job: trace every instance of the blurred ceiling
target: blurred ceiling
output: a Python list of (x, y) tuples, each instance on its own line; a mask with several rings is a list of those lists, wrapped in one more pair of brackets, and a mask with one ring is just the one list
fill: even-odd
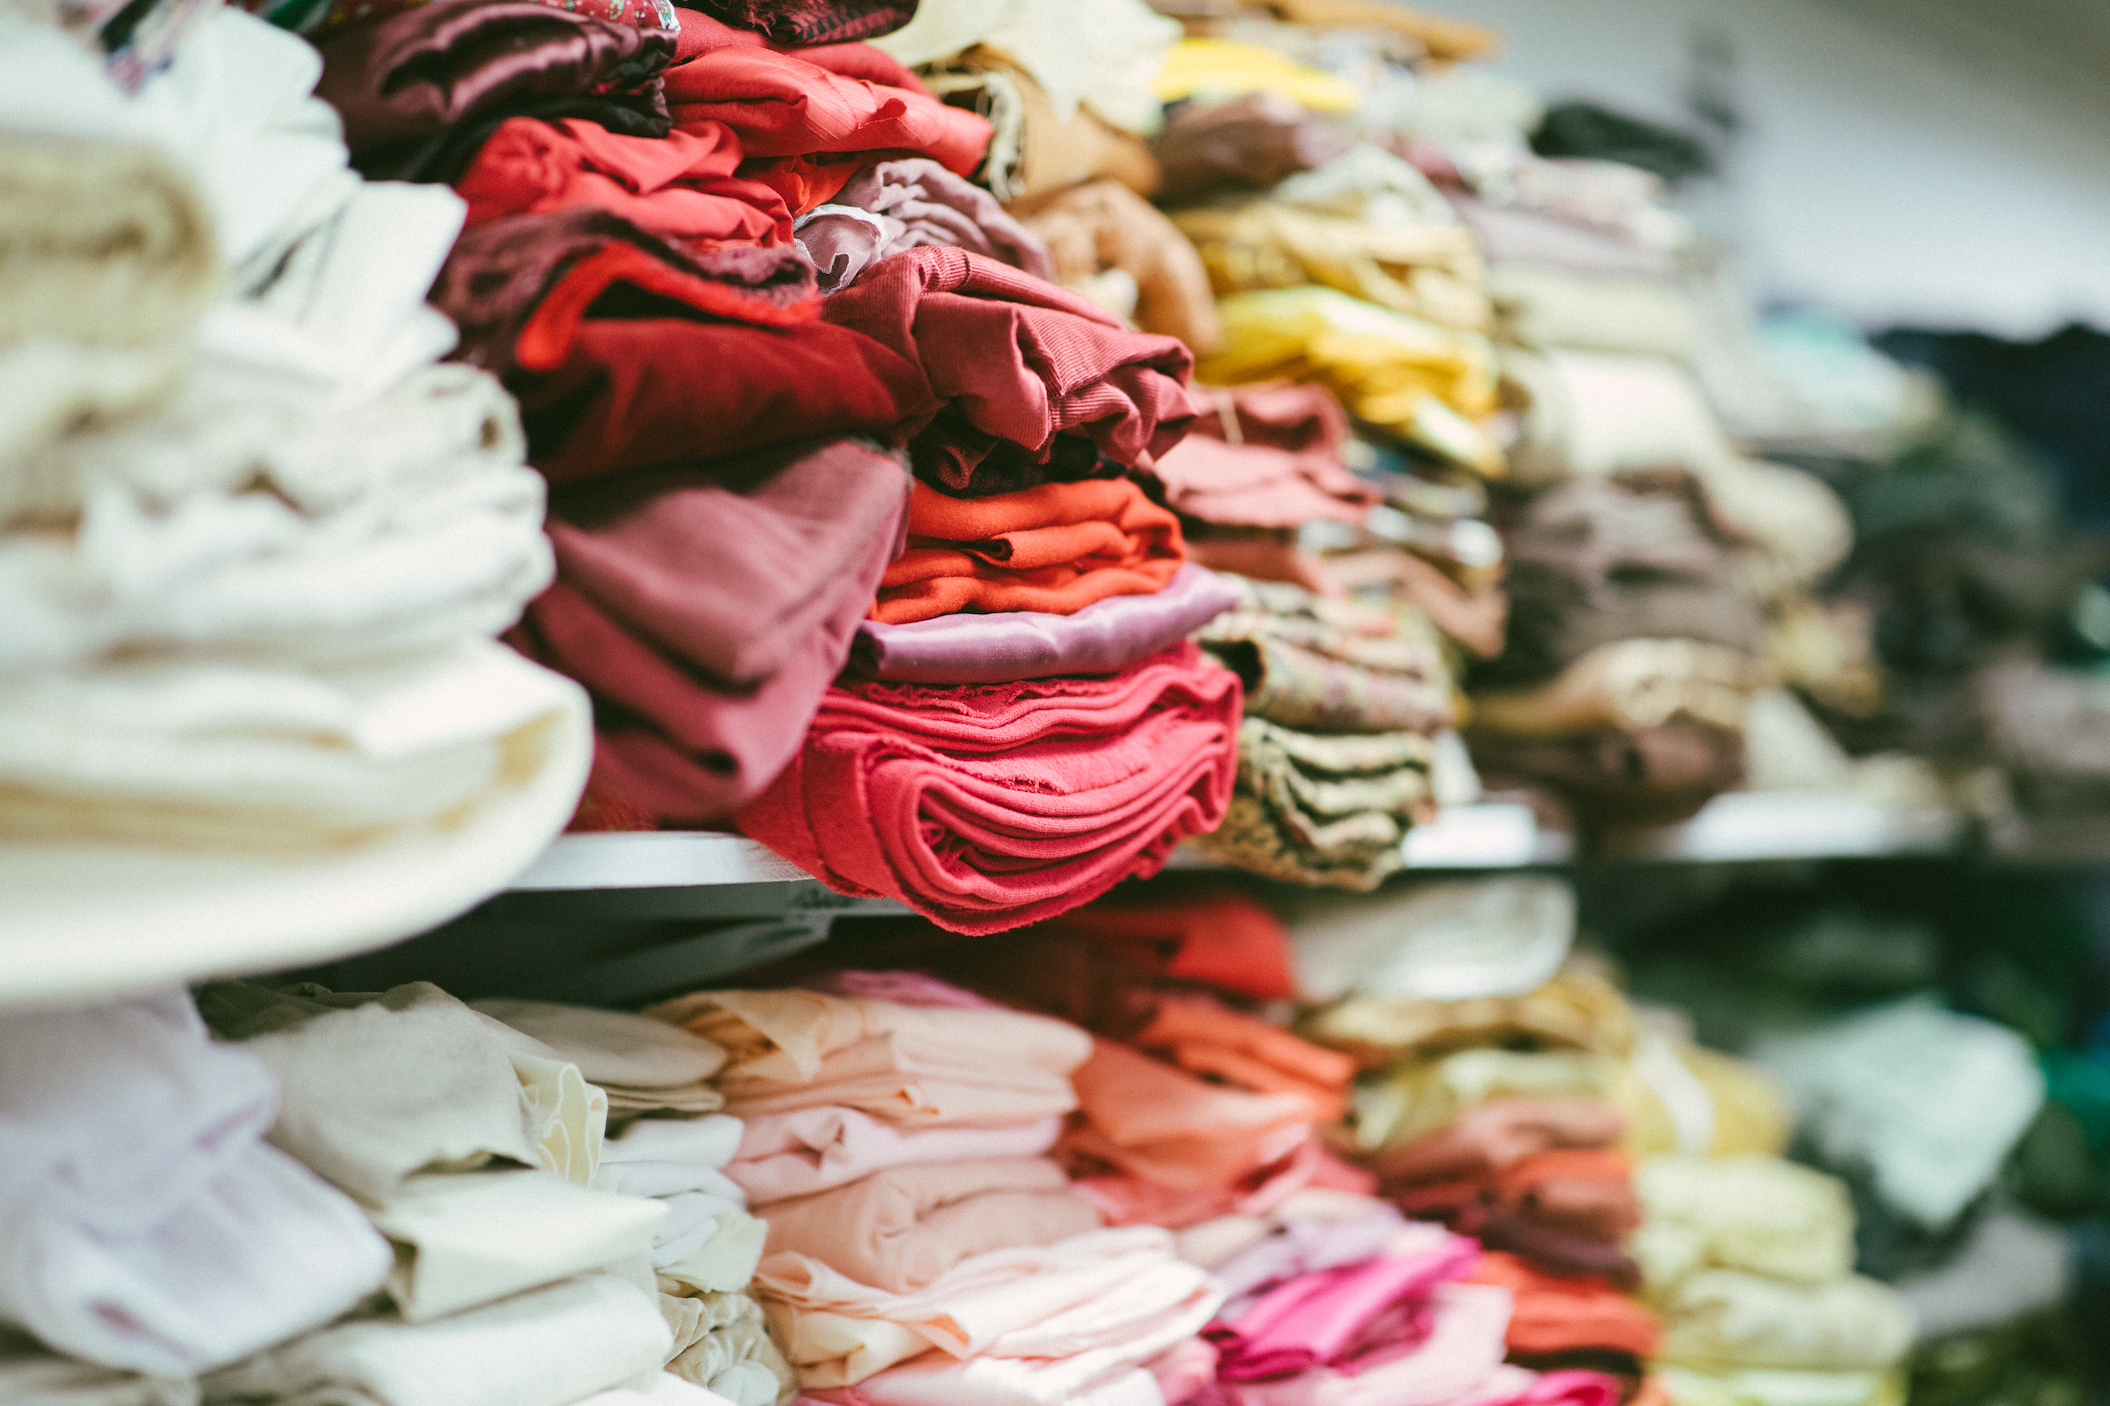
[(1827, 7), (1894, 32), (1911, 35), (1959, 65), (2042, 88), (2079, 115), (2084, 111), (2110, 126), (2110, 4), (2102, 0), (2003, 0), (1998, 5), (1982, 0), (1820, 0)]

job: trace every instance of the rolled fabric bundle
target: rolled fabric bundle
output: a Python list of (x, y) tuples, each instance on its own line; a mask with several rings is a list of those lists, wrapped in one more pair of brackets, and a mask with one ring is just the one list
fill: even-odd
[(769, 1226), (768, 1252), (797, 1252), (822, 1261), (856, 1281), (899, 1294), (923, 1287), (966, 1258), (992, 1250), (1053, 1243), (1100, 1227), (1100, 1217), (1090, 1202), (1072, 1193), (1060, 1167), (1044, 1157), (1024, 1157), (926, 1163), (882, 1169), (852, 1183), (811, 1195), (773, 1202), (759, 1213)]
[(492, 377), (462, 366), (427, 366), (372, 402), (335, 409), (304, 402), (246, 399), (194, 384), (151, 421), (68, 437), (18, 461), (16, 488), (41, 516), (73, 516), (72, 530), (0, 533), (0, 665), (75, 665), (119, 649), (190, 647), (319, 663), (426, 650), (505, 629), (549, 578), (548, 549), (540, 534), (544, 488), (520, 462), (523, 446), (513, 406)]
[(1036, 278), (1053, 278), (1053, 265), (1041, 240), (1006, 212), (992, 195), (925, 157), (877, 162), (858, 171), (829, 202), (799, 217), (799, 241), (825, 275), (822, 284), (829, 292), (855, 282), (866, 267), (894, 254), (924, 246), (954, 246), (1006, 263)]
[(1412, 731), (1322, 736), (1248, 717), (1239, 731), (1238, 785), (1221, 826), (1195, 840), (1196, 848), (1237, 867), (1289, 881), (1370, 890), (1405, 863), (1400, 845), (1409, 827), (1434, 815), (1435, 803), (1428, 772), (1435, 748), (1431, 738)]
[(1106, 679), (1073, 679), (943, 690), (874, 683), (841, 684), (829, 691), (801, 753), (769, 791), (740, 815), (740, 826), (842, 892), (895, 896), (954, 932), (999, 932), (1087, 903), (1127, 876), (1155, 874), (1179, 839), (1214, 828), (1223, 817), (1235, 771), (1231, 727), (1239, 699), (1237, 679), (1183, 644)]
[(772, 245), (790, 242), (791, 215), (778, 192), (763, 183), (737, 175), (743, 157), (737, 139), (720, 124), (703, 124), (656, 138), (619, 133), (580, 118), (509, 118), (496, 127), (457, 182), (457, 190), (468, 203), (467, 224), (471, 227), (499, 218), (583, 208), (602, 209), (672, 241), (713, 249), (728, 244)]
[(1348, 149), (1348, 136), (1338, 127), (1277, 93), (1259, 92), (1222, 102), (1188, 102), (1171, 109), (1153, 147), (1163, 173), (1162, 199), (1176, 201), (1202, 196), (1223, 185), (1267, 190), (1291, 174), (1320, 166)]
[(218, 286), (218, 262), (210, 211), (189, 179), (166, 155), (151, 146), (12, 133), (0, 145), (0, 244), (11, 252), (0, 272), (0, 348), (39, 336), (100, 346), (150, 348), (183, 336), (200, 318)]
[(925, 248), (890, 258), (852, 288), (829, 297), (822, 312), (829, 323), (864, 334), (920, 367), (936, 408), (900, 418), (918, 476), (953, 493), (981, 495), (1031, 487), (1052, 478), (1097, 474), (1101, 459), (1121, 468), (1145, 468), (1180, 439), (1195, 413), (1184, 386), (1193, 361), (1181, 343), (1135, 333), (1087, 301), (1002, 264), (954, 248)]
[(1203, 381), (1229, 384), (1285, 376), (1328, 386), (1356, 418), (1467, 467), (1492, 474), (1501, 472), (1501, 454), (1482, 424), (1496, 409), (1497, 368), (1491, 344), (1476, 334), (1441, 327), (1326, 288), (1303, 287), (1236, 294), (1218, 303), (1225, 338), (1221, 348), (1196, 368)]
[[(901, 538), (907, 483), (896, 457), (853, 441), (784, 446), (712, 465), (616, 479), (561, 509), (550, 528), (563, 543), (559, 582), (534, 602), (509, 640), (523, 653), (580, 680), (602, 702), (593, 785), (656, 818), (689, 825), (722, 823), (762, 792), (796, 751)], [(705, 556), (692, 551), (699, 522), (725, 549)]]
[(1077, 291), (1110, 268), (1124, 272), (1139, 289), (1134, 321), (1143, 331), (1177, 338), (1199, 355), (1212, 351), (1221, 340), (1208, 275), (1189, 242), (1162, 212), (1120, 182), (1104, 179), (1071, 188), (1033, 203), (1024, 225), (1045, 243), (1052, 257), (1052, 272), (1045, 275)]
[(773, 44), (793, 48), (873, 39), (897, 31), (912, 20), (917, 8), (914, 0), (702, 0), (695, 6), (728, 25), (761, 33)]
[(585, 700), (570, 683), (480, 639), (443, 651), (345, 665), (180, 664), (140, 661), (23, 675), (0, 685), (0, 830), (24, 834), (151, 840), (158, 845), (291, 852), (345, 848), (460, 820), (471, 809), (536, 777), (584, 716)]
[(870, 154), (927, 157), (963, 177), (976, 169), (989, 142), (990, 125), (978, 115), (942, 104), (898, 63), (863, 45), (822, 45), (794, 55), (766, 47), (764, 35), (731, 27), (697, 10), (682, 10), (677, 58), (664, 77), (666, 103), (677, 131), (721, 123), (737, 135), (740, 148), (749, 158), (804, 158), (836, 166), (840, 173), (823, 189), (831, 196)]
[(644, 27), (523, 0), (438, 0), (349, 28), (322, 40), (323, 73), (315, 91), (340, 112), (355, 166), (371, 178), (449, 179), (496, 124), (516, 116), (588, 118), (633, 136), (664, 137), (670, 128), (657, 77), (674, 58), (676, 33), (656, 25)]
[(1194, 245), (1217, 293), (1224, 295), (1319, 284), (1374, 304), (1445, 327), (1478, 334), (1492, 331), (1494, 317), (1487, 297), (1481, 291), (1482, 265), (1470, 233), (1459, 225), (1441, 222), (1385, 223), (1293, 205), (1280, 197), (1178, 211), (1172, 220)]
[(1137, 485), (1122, 478), (1052, 484), (973, 499), (952, 498), (918, 482), (911, 492), (908, 521), (909, 548), (887, 568), (870, 615), (888, 625), (909, 624), (957, 613), (1027, 611), (1064, 615), (1117, 595), (1154, 595), (1165, 589), (1185, 560), (1177, 518), (1149, 501)]
[(980, 684), (1059, 676), (1116, 673), (1178, 642), (1239, 599), (1236, 590), (1215, 574), (1188, 562), (1155, 594), (1108, 596), (1069, 614), (1020, 611), (945, 614), (907, 624), (888, 624), (868, 619), (859, 624), (848, 667), (863, 676), (901, 682), (936, 684)]

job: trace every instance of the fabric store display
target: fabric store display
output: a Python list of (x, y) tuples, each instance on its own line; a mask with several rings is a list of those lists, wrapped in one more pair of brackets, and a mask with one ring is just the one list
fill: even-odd
[(322, 42), (323, 70), (316, 92), (342, 115), (347, 144), (359, 169), (372, 178), (453, 179), (482, 136), (509, 118), (529, 113), (542, 118), (589, 118), (605, 127), (634, 135), (665, 136), (669, 125), (656, 78), (674, 56), (676, 34), (666, 28), (604, 19), (558, 7), (507, 0), (497, 5), (435, 0), (368, 23), (346, 27)]
[(1051, 259), (1053, 280), (1085, 296), (1111, 270), (1136, 290), (1133, 306), (1124, 310), (1143, 331), (1177, 338), (1199, 355), (1214, 349), (1220, 338), (1208, 276), (1191, 245), (1162, 213), (1119, 181), (1097, 180), (1034, 202), (1024, 224), (1046, 245)]
[(349, 1310), (388, 1273), (388, 1248), (345, 1197), (261, 1139), (273, 1116), (274, 1092), (267, 1068), (246, 1052), (214, 1045), (188, 998), (179, 991), (104, 1006), (12, 1013), (0, 1033), (0, 1116), (10, 1130), (11, 1174), (0, 1190), (12, 1230), (0, 1243), (0, 1318), (27, 1327), (49, 1346), (104, 1366), (175, 1379), (213, 1368)]
[[(1154, 1227), (1093, 1231), (1050, 1246), (1000, 1250), (968, 1258), (921, 1290), (898, 1296), (860, 1284), (802, 1255), (766, 1258), (757, 1278), (767, 1310), (805, 1389), (858, 1385), (866, 1399), (890, 1403), (915, 1401), (1059, 1403), (1069, 1392), (1125, 1379), (1150, 1358), (1200, 1329), (1222, 1297), (1205, 1272), (1174, 1259), (1170, 1234)], [(873, 1377), (898, 1363), (904, 1370), (881, 1385)], [(1069, 1350), (1062, 1357), (1045, 1355), (1055, 1343)]]
[(1045, 1158), (999, 1158), (911, 1164), (878, 1170), (850, 1184), (811, 1195), (772, 1202), (759, 1213), (768, 1224), (768, 1251), (802, 1254), (825, 1263), (854, 1280), (895, 1294), (925, 1287), (966, 1258), (987, 1251), (1025, 1245), (1046, 1245), (1099, 1228), (1100, 1218), (1089, 1202), (1071, 1193), (1060, 1167)]
[[(593, 785), (655, 818), (690, 824), (722, 823), (756, 798), (794, 755), (902, 538), (907, 482), (895, 457), (855, 441), (781, 447), (717, 464), (620, 478), (563, 499), (549, 528), (559, 547), (559, 582), (532, 605), (513, 640), (524, 652), (580, 678), (603, 704)], [(701, 559), (687, 545), (697, 530), (736, 532), (740, 545)]]
[(866, 268), (892, 255), (923, 246), (953, 246), (1008, 264), (1035, 278), (1052, 279), (1055, 268), (1041, 239), (1005, 212), (993, 196), (926, 158), (874, 163), (854, 176), (827, 202), (799, 216), (797, 239), (821, 274), (821, 289), (832, 292), (856, 282)]
[[(521, 1402), (521, 1406), (562, 1406), (660, 1369), (670, 1337), (648, 1295), (616, 1276), (591, 1274), (424, 1324), (412, 1325), (391, 1318), (355, 1319), (281, 1345), (211, 1375), (203, 1382), (205, 1402), (230, 1406), (304, 1399), (341, 1401), (359, 1406), (474, 1406)], [(595, 1350), (581, 1353), (577, 1345), (589, 1342)]]
[(1222, 526), (1284, 528), (1324, 519), (1360, 524), (1381, 495), (1342, 465), (1341, 454), (1349, 428), (1336, 400), (1322, 388), (1283, 382), (1197, 390), (1194, 395), (1217, 412), (1200, 414), (1189, 437), (1158, 459), (1151, 473), (1164, 490), (1166, 503), (1183, 516)]
[(895, 897), (956, 932), (999, 932), (1089, 902), (1125, 877), (1155, 873), (1179, 839), (1213, 828), (1224, 814), (1233, 778), (1231, 723), (1238, 704), (1238, 680), (1183, 644), (1108, 678), (992, 685), (942, 692), (910, 685), (842, 682), (827, 693), (803, 749), (765, 794), (740, 814), (740, 827), (841, 891)]
[(1110, 595), (1065, 615), (1031, 610), (944, 614), (905, 625), (863, 620), (851, 646), (849, 666), (858, 675), (898, 682), (932, 684), (982, 684), (1061, 676), (1117, 673), (1175, 644), (1235, 603), (1239, 595), (1230, 583), (1191, 562), (1181, 565), (1163, 589), (1151, 595)]
[(943, 615), (1021, 611), (1063, 615), (1116, 595), (1150, 595), (1163, 591), (1184, 561), (1177, 519), (1151, 502), (1134, 483), (1124, 479), (1096, 479), (1073, 483), (1049, 483), (1017, 492), (970, 499), (952, 498), (920, 483), (911, 492), (908, 519), (909, 547), (885, 571), (871, 618), (887, 625), (911, 624)]
[(928, 399), (905, 400), (898, 420), (920, 478), (958, 495), (1001, 493), (1095, 473), (1102, 459), (1121, 468), (1147, 468), (1182, 435), (1195, 413), (1184, 388), (1193, 361), (1184, 346), (1169, 338), (1140, 335), (1081, 298), (999, 263), (955, 248), (922, 248), (887, 259), (856, 286), (828, 297), (822, 313), (829, 324), (862, 334), (921, 368)]

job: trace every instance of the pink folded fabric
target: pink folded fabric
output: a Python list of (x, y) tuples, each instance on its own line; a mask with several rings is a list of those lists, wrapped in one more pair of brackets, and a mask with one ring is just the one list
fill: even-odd
[(1109, 678), (1051, 680), (951, 689), (869, 682), (841, 683), (825, 695), (803, 749), (773, 786), (740, 816), (739, 827), (843, 893), (897, 898), (951, 931), (976, 934), (996, 932), (1053, 916), (1098, 897), (1126, 877), (1154, 875), (1180, 839), (1216, 828), (1227, 809), (1235, 773), (1240, 685), (1185, 642)]
[(1250, 1304), (1233, 1323), (1214, 1325), (1209, 1334), (1220, 1350), (1220, 1376), (1233, 1381), (1272, 1378), (1334, 1363), (1381, 1313), (1469, 1273), (1480, 1254), (1476, 1243), (1464, 1237), (1449, 1236), (1438, 1246), (1415, 1253), (1391, 1254), (1298, 1277), (1275, 1287)]
[(1229, 1296), (1219, 1316), (1232, 1324), (1260, 1298), (1285, 1283), (1336, 1268), (1370, 1260), (1388, 1251), (1432, 1253), (1445, 1247), (1454, 1236), (1443, 1227), (1425, 1222), (1408, 1222), (1390, 1206), (1377, 1201), (1353, 1217), (1327, 1219), (1302, 1217), (1292, 1219), (1214, 1271)]
[(1158, 457), (1153, 473), (1164, 488), (1166, 504), (1184, 516), (1224, 526), (1291, 528), (1316, 519), (1361, 523), (1383, 494), (1344, 465), (1341, 454), (1349, 436), (1348, 419), (1335, 396), (1323, 386), (1267, 381), (1250, 386), (1191, 388), (1199, 411), (1188, 438)]
[(1619, 1379), (1606, 1373), (1583, 1370), (1558, 1370), (1541, 1373), (1505, 1363), (1482, 1386), (1455, 1406), (1617, 1406), (1626, 1396)]
[(723, 1172), (746, 1192), (754, 1206), (828, 1190), (891, 1167), (974, 1158), (1035, 1156), (1050, 1150), (1062, 1128), (1060, 1117), (1048, 1117), (1010, 1127), (902, 1129), (853, 1108), (819, 1107), (746, 1120), (738, 1154)]
[(801, 983), (808, 989), (836, 996), (885, 1000), (901, 1004), (975, 1010), (1006, 1010), (1002, 1004), (923, 972), (904, 970), (878, 971), (847, 969), (822, 974)]
[(1001, 261), (1040, 279), (1053, 279), (1054, 269), (1047, 250), (1038, 238), (1005, 211), (994, 196), (925, 157), (873, 163), (854, 176), (828, 202), (799, 217), (796, 236), (819, 271), (822, 290), (831, 292), (855, 282), (867, 267), (891, 255), (925, 246), (952, 246)]
[(1096, 1039), (1092, 1056), (1073, 1076), (1083, 1117), (1065, 1135), (1061, 1147), (1076, 1171), (1079, 1162), (1115, 1168), (1174, 1189), (1207, 1189), (1233, 1185), (1287, 1156), (1310, 1137), (1310, 1102), (1299, 1094), (1254, 1093), (1213, 1084), (1119, 1043)]
[(1509, 1291), (1490, 1286), (1452, 1283), (1438, 1286), (1428, 1297), (1425, 1334), (1403, 1333), (1394, 1341), (1362, 1346), (1342, 1361), (1271, 1381), (1220, 1381), (1220, 1389), (1228, 1406), (1446, 1406), (1472, 1398), (1497, 1375), (1505, 1353), (1504, 1334), (1511, 1307)]
[(1075, 1193), (1092, 1201), (1108, 1225), (1154, 1224), (1177, 1230), (1228, 1215), (1262, 1215), (1310, 1184), (1328, 1155), (1316, 1138), (1307, 1136), (1286, 1156), (1230, 1184), (1201, 1188), (1174, 1188), (1125, 1172), (1088, 1175), (1071, 1182)]
[(1070, 1192), (1060, 1167), (1044, 1157), (967, 1160), (892, 1167), (831, 1190), (772, 1203), (756, 1212), (769, 1224), (767, 1251), (804, 1253), (863, 1283), (898, 1294), (923, 1287), (969, 1256), (997, 1249), (1050, 1244), (1100, 1227), (1099, 1217), (1088, 1202)]

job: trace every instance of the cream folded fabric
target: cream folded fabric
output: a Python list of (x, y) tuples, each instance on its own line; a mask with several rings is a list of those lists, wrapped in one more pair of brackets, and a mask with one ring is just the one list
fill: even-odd
[(1029, 1157), (929, 1163), (883, 1169), (850, 1184), (808, 1196), (773, 1202), (760, 1213), (769, 1226), (768, 1251), (805, 1254), (860, 1282), (897, 1294), (920, 1288), (971, 1255), (1012, 1247), (1050, 1244), (1100, 1227), (1100, 1216), (1089, 1202), (1071, 1193), (1061, 1168), (1045, 1157)]
[(736, 1118), (713, 1116), (684, 1120), (638, 1119), (603, 1145), (601, 1164), (593, 1183), (598, 1189), (655, 1198), (668, 1212), (651, 1242), (651, 1260), (660, 1273), (700, 1293), (745, 1288), (763, 1251), (766, 1227), (745, 1212), (746, 1194), (719, 1171), (739, 1145), (742, 1127)]
[[(585, 1078), (606, 1092), (612, 1112), (672, 1111), (707, 1114), (721, 1107), (724, 1099), (708, 1082), (726, 1064), (725, 1052), (712, 1043), (662, 1021), (631, 1013), (533, 1001), (492, 999), (473, 1003), (476, 1009), (543, 1042), (578, 1067)], [(737, 1142), (738, 1124), (733, 1122), (733, 1135)]]
[[(921, 1290), (897, 1296), (850, 1279), (809, 1256), (789, 1253), (767, 1257), (756, 1274), (756, 1292), (805, 1387), (847, 1386), (935, 1347), (955, 1359), (975, 1357), (1006, 1338), (1015, 1349), (1035, 1326), (1057, 1321), (1067, 1311), (1099, 1300), (1133, 1306), (1137, 1313), (1163, 1312), (1183, 1303), (1200, 1312), (1195, 1328), (1213, 1312), (1222, 1295), (1204, 1271), (1173, 1258), (1171, 1234), (1154, 1226), (1090, 1232), (1050, 1246), (998, 1250), (964, 1260)], [(1041, 1351), (1054, 1356), (1087, 1346), (1083, 1339), (1065, 1342), (1051, 1335)]]
[(738, 1406), (769, 1406), (796, 1393), (797, 1377), (769, 1337), (760, 1305), (746, 1293), (735, 1292), (684, 1294), (671, 1292), (663, 1280), (659, 1306), (673, 1334), (673, 1353), (666, 1370), (687, 1381), (704, 1386)]
[(151, 1376), (108, 1368), (51, 1353), (29, 1337), (0, 1328), (0, 1400), (16, 1406), (198, 1406), (200, 1395), (196, 1379), (188, 1377)]
[(1819, 1286), (1787, 1284), (1734, 1270), (1702, 1270), (1656, 1301), (1664, 1323), (1661, 1357), (1702, 1368), (1758, 1368), (1817, 1371), (1874, 1370), (1894, 1366), (1914, 1343), (1915, 1318), (1905, 1298), (1890, 1286), (1856, 1274)]
[(1288, 928), (1299, 999), (1318, 1004), (1353, 994), (1374, 999), (1451, 1000), (1522, 994), (1553, 978), (1572, 947), (1576, 918), (1574, 891), (1568, 884), (1545, 877), (1517, 876), (1426, 885), (1365, 896), (1313, 891), (1290, 894), (1282, 917)]
[(525, 463), (516, 407), (494, 378), (472, 367), (454, 364), (425, 367), (375, 399), (344, 409), (258, 397), (255, 386), (233, 377), (197, 377), (170, 405), (142, 421), (62, 438), (0, 472), (0, 523), (14, 517), (26, 525), (0, 536), (0, 666), (80, 664), (121, 648), (176, 647), (325, 662), (448, 645), (465, 635), (497, 635), (552, 578), (553, 559), (541, 529), (544, 483)]
[(738, 1156), (724, 1167), (725, 1173), (758, 1205), (796, 1196), (806, 1196), (847, 1184), (888, 1167), (986, 1157), (1030, 1157), (1049, 1151), (1062, 1129), (1062, 1119), (1050, 1117), (1011, 1126), (904, 1130), (853, 1108), (818, 1107), (746, 1119)]
[(190, 365), (187, 347), (137, 349), (84, 346), (55, 337), (37, 337), (0, 349), (0, 523), (9, 519), (24, 496), (16, 461), (70, 430), (90, 430), (115, 425), (151, 410), (179, 387)]
[(381, 1284), (389, 1269), (388, 1246), (344, 1196), (260, 1138), (273, 1120), (272, 1075), (252, 1054), (212, 1043), (188, 995), (180, 990), (110, 1005), (8, 1014), (0, 1030), (0, 1225), (0, 1321), (21, 1324), (54, 1349), (106, 1366), (176, 1378), (209, 1369), (344, 1312)]
[(213, 1406), (567, 1406), (593, 1394), (661, 1370), (671, 1337), (652, 1297), (625, 1279), (597, 1274), (576, 1278), (423, 1324), (412, 1325), (394, 1317), (353, 1320), (280, 1344), (204, 1379), (204, 1399)]
[(404, 1322), (420, 1323), (648, 1253), (666, 1208), (658, 1201), (581, 1188), (547, 1171), (523, 1169), (413, 1176), (396, 1189), (385, 1204), (369, 1212), (370, 1219), (398, 1248), (387, 1286)]
[(1822, 1286), (1850, 1274), (1854, 1262), (1852, 1206), (1845, 1185), (1837, 1179), (1775, 1157), (1752, 1155), (1715, 1158), (1671, 1154), (1637, 1160), (1633, 1186), (1644, 1210), (1644, 1222), (1629, 1244), (1651, 1293), (1665, 1293), (1697, 1271), (1713, 1268), (1735, 1270), (1791, 1283)]
[(1903, 1406), (1907, 1399), (1904, 1372), (1804, 1372), (1758, 1369), (1705, 1372), (1665, 1362), (1651, 1364), (1651, 1375), (1660, 1380), (1675, 1406)]
[(131, 662), (0, 678), (0, 834), (148, 841), (161, 845), (291, 852), (351, 846), (426, 825), (452, 826), (489, 795), (534, 776), (557, 739), (587, 706), (581, 689), (494, 643), (478, 639), (441, 652), (361, 665), (317, 666)]
[(832, 997), (802, 990), (702, 992), (651, 1008), (646, 1014), (685, 1027), (725, 1048), (731, 1060), (717, 1082), (730, 1112), (744, 1119), (826, 1106), (848, 1106), (903, 1125), (1008, 1125), (1069, 1111), (1077, 1105), (1067, 1077), (1090, 1053), (1089, 1036), (1062, 1021), (1003, 1010), (915, 1007), (874, 999)]

